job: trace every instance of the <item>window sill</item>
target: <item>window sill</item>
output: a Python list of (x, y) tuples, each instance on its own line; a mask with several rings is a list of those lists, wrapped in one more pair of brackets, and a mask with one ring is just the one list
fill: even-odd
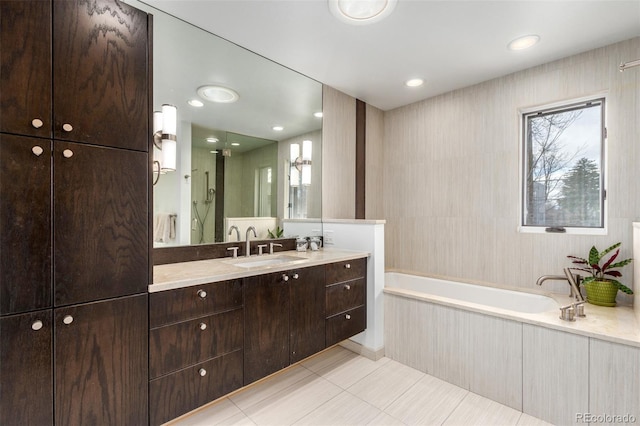
[(518, 233), (537, 234), (562, 235), (607, 235), (608, 233), (607, 228), (583, 228), (569, 227), (565, 228), (566, 232), (561, 233), (557, 232), (546, 232), (544, 227), (518, 226)]

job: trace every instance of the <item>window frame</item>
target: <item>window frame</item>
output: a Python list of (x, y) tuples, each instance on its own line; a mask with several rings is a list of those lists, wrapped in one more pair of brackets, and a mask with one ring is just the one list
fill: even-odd
[[(587, 97), (577, 98), (531, 107), (518, 109), (519, 129), (519, 206), (518, 233), (558, 233), (584, 235), (608, 235), (608, 205), (607, 174), (608, 170), (607, 163), (607, 92), (602, 92)], [(544, 115), (581, 109), (589, 104), (594, 102), (601, 103), (601, 121), (602, 125), (600, 139), (600, 186), (601, 226), (595, 227), (566, 226), (554, 231), (551, 225), (525, 225), (527, 185), (525, 174), (527, 159), (527, 118), (536, 115)]]

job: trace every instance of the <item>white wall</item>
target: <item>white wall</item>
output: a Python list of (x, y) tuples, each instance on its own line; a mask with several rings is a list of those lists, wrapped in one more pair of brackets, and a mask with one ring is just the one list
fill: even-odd
[[(368, 149), (381, 150), (383, 158), (383, 189), (379, 193), (367, 187), (367, 197), (382, 197), (383, 217), (386, 221), (386, 267), (531, 288), (540, 275), (561, 273), (563, 267), (569, 266), (566, 255), (586, 255), (592, 244), (603, 247), (620, 240), (623, 244), (622, 259), (632, 255), (632, 221), (640, 217), (640, 195), (637, 190), (640, 179), (640, 108), (640, 68), (619, 73), (618, 63), (640, 58), (640, 37), (513, 74), (384, 113), (384, 137), (380, 145)], [(520, 193), (519, 182), (519, 109), (607, 91), (608, 167), (607, 186), (609, 210), (608, 236), (583, 236), (556, 234), (518, 234)], [(630, 266), (623, 270), (625, 283), (631, 285), (633, 273)], [(333, 188), (328, 186), (324, 190), (329, 193)]]

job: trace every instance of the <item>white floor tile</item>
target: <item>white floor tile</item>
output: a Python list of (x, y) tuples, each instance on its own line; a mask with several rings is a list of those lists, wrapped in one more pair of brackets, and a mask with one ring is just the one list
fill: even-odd
[(520, 419), (519, 420), (517, 424), (519, 426), (552, 426), (551, 424), (544, 421), (540, 419), (524, 413), (521, 413)]
[(471, 425), (506, 425), (516, 426), (522, 413), (511, 408), (489, 399), (470, 392), (467, 395), (448, 418), (444, 424), (446, 426)]
[(392, 360), (388, 360), (385, 364), (347, 389), (349, 392), (376, 407), (383, 410), (390, 404), (422, 378), (426, 374)]
[[(212, 404), (203, 407), (193, 412), (190, 415), (170, 423), (171, 426), (209, 426), (221, 424), (233, 424), (237, 421), (231, 419), (239, 415), (245, 418), (247, 418), (236, 405), (231, 402), (227, 397)], [(247, 425), (252, 423), (243, 423)]]
[(264, 381), (259, 382), (248, 387), (241, 392), (234, 394), (228, 398), (242, 410), (246, 409), (304, 379), (314, 374), (304, 367), (297, 365), (285, 370), (275, 375)]
[(327, 425), (338, 426), (347, 426), (366, 425), (382, 412), (381, 411), (347, 392), (343, 392), (338, 395), (316, 409), (296, 423), (296, 425), (312, 425), (323, 426)]
[(274, 425), (290, 425), (297, 421), (340, 393), (343, 389), (316, 375), (305, 378), (244, 410), (245, 414), (259, 426)]
[(369, 426), (405, 426), (405, 423), (395, 418), (384, 412), (382, 412), (367, 425)]
[(333, 364), (315, 372), (343, 389), (346, 389), (373, 372), (387, 363), (390, 359), (386, 358), (382, 358), (378, 361), (374, 361), (353, 353), (348, 357), (343, 358), (340, 363)]
[(385, 412), (409, 425), (441, 425), (460, 404), (469, 392), (466, 390), (429, 375), (426, 375), (390, 405)]
[(333, 365), (340, 365), (344, 359), (350, 358), (354, 355), (358, 356), (357, 354), (340, 346), (335, 346), (301, 362), (300, 365), (314, 372), (318, 372), (320, 370), (328, 368)]

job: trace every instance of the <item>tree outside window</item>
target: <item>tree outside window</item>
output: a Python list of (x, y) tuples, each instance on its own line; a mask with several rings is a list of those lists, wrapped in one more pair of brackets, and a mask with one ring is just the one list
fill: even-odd
[(543, 109), (523, 114), (524, 141), (523, 212), (522, 225), (537, 227), (553, 227), (600, 228), (604, 227), (603, 208), (604, 199), (602, 166), (603, 162), (604, 120), (604, 98), (552, 109)]

